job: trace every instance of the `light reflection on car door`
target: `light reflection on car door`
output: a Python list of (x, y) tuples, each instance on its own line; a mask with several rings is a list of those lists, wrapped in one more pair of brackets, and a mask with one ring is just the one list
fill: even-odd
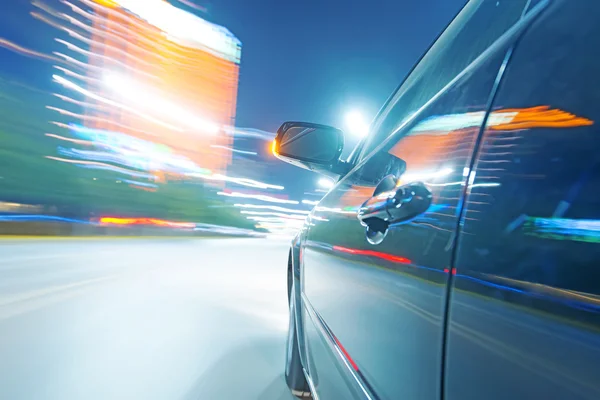
[[(505, 56), (507, 46), (498, 46), (497, 51), (478, 61), (434, 101), (336, 186), (316, 208), (310, 220), (310, 227), (303, 251), (302, 285), (304, 307), (305, 344), (308, 350), (308, 369), (315, 385), (324, 398), (345, 393), (348, 379), (340, 369), (333, 366), (318, 326), (322, 324), (359, 375), (380, 398), (413, 398), (426, 399), (439, 398), (445, 299), (457, 214), (468, 172), (467, 168), (479, 130), (484, 118), (489, 96)], [(386, 238), (377, 246), (366, 241), (365, 228), (357, 218), (357, 209), (373, 195), (377, 183), (390, 174), (399, 175), (398, 187), (414, 182), (422, 182), (432, 194), (432, 203), (427, 211), (401, 224), (390, 226)], [(406, 164), (406, 171), (399, 167), (401, 158)]]
[(600, 255), (600, 144), (599, 138), (600, 58), (588, 50), (600, 45), (600, 2), (566, 0), (553, 2), (541, 18), (533, 24), (519, 41), (494, 101), (494, 114), (513, 113), (510, 123), (486, 127), (474, 166), (474, 178), (465, 202), (466, 221), (461, 227), (455, 261), (456, 268), (449, 312), (444, 399), (526, 400), (531, 399), (600, 399), (600, 270), (597, 265)]

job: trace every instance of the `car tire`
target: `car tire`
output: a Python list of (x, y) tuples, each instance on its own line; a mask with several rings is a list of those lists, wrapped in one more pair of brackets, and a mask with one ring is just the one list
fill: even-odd
[(289, 324), (286, 351), (285, 377), (286, 383), (293, 395), (299, 398), (306, 399), (312, 398), (308, 384), (304, 375), (303, 368), (300, 357), (297, 332), (296, 328), (295, 311), (296, 304), (294, 292), (292, 292), (293, 286), (291, 266), (288, 269), (288, 290), (289, 318)]

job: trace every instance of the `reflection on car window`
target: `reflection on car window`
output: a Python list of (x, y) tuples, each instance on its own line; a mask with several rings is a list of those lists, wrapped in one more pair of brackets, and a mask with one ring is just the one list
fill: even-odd
[(374, 125), (370, 138), (365, 144), (362, 152), (363, 156), (368, 154), (409, 117), (420, 108), (480, 55), (518, 20), (522, 14), (527, 0), (501, 1), (494, 1), (481, 0), (470, 2), (448, 27), (414, 69), (395, 94), (390, 103), (390, 108), (384, 111)]
[(600, 295), (600, 270), (596, 267), (600, 253), (600, 201), (596, 192), (600, 185), (600, 143), (598, 135), (600, 91), (596, 72), (600, 69), (600, 56), (588, 50), (600, 45), (600, 33), (593, 17), (582, 18), (576, 7), (570, 7), (571, 15), (565, 12), (555, 19), (551, 28), (542, 32), (534, 29), (524, 37), (514, 54), (496, 101), (497, 108), (491, 116), (511, 116), (500, 124), (489, 122), (484, 136), (466, 216), (463, 255), (459, 260), (463, 273), (493, 273), (513, 282), (532, 283), (549, 287)]

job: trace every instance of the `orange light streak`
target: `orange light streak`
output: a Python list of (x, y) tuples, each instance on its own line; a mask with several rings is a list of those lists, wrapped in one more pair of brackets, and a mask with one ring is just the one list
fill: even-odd
[(101, 224), (112, 225), (152, 225), (164, 227), (181, 228), (185, 228), (192, 229), (196, 226), (194, 223), (182, 222), (175, 222), (171, 221), (152, 218), (131, 218), (109, 217), (102, 217), (98, 220)]
[(559, 128), (588, 126), (593, 125), (594, 121), (583, 117), (579, 117), (575, 115), (559, 109), (550, 109), (550, 106), (545, 105), (522, 109), (504, 109), (492, 112), (498, 114), (510, 112), (518, 112), (510, 122), (488, 127), (492, 130), (517, 130), (535, 128)]

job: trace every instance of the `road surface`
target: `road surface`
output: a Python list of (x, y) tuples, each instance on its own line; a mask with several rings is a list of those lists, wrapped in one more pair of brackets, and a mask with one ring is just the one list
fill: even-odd
[(282, 377), (288, 316), (286, 292), (286, 268), (288, 241), (268, 239), (175, 239), (0, 240), (0, 399), (89, 400), (164, 400), (182, 400), (291, 399)]

